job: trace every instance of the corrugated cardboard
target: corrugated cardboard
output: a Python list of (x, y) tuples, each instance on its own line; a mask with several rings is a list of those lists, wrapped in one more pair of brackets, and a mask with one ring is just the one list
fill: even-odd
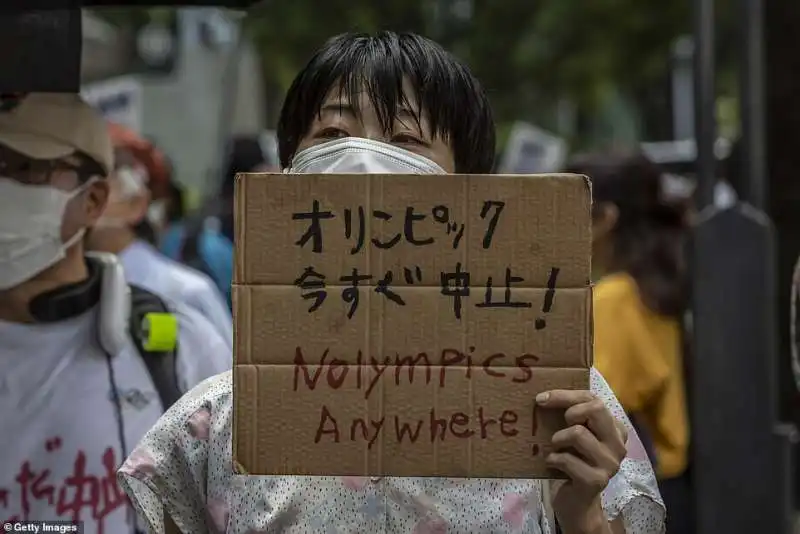
[[(564, 425), (563, 414), (535, 408), (534, 396), (553, 388), (588, 389), (592, 352), (590, 267), (591, 226), (589, 184), (584, 177), (569, 175), (515, 176), (408, 176), (247, 174), (238, 176), (236, 196), (236, 255), (233, 293), (235, 326), (234, 409), (234, 458), (248, 474), (557, 478), (543, 464), (552, 434)], [(314, 224), (310, 214), (314, 206), (325, 215), (318, 219), (319, 235), (305, 234)], [(490, 303), (513, 302), (512, 307), (485, 306), (488, 283), (491, 287)]]

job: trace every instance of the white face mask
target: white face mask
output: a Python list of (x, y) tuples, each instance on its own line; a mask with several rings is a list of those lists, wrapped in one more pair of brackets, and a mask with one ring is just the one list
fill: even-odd
[(61, 235), (62, 222), (68, 202), (87, 188), (88, 183), (71, 192), (62, 191), (54, 187), (27, 185), (5, 177), (0, 177), (0, 290), (10, 289), (27, 281), (64, 258), (68, 249), (80, 240), (85, 233), (85, 229), (81, 229), (66, 242), (62, 242)]
[(294, 156), (290, 168), (283, 171), (289, 173), (323, 174), (342, 173), (377, 174), (447, 174), (439, 165), (428, 159), (406, 150), (384, 143), (372, 140), (354, 137), (347, 137), (307, 148)]

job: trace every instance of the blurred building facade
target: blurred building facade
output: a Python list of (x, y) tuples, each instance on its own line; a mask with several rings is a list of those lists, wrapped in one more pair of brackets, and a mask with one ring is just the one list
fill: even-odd
[[(232, 133), (257, 133), (265, 129), (265, 96), (259, 57), (251, 42), (240, 33), (238, 14), (217, 8), (185, 8), (177, 10), (173, 33), (161, 35), (112, 26), (90, 12), (84, 11), (83, 94), (113, 120), (121, 120), (157, 142), (167, 153), (173, 165), (176, 178), (192, 192), (203, 195), (212, 194), (219, 180), (225, 141)], [(172, 66), (167, 72), (142, 71), (141, 57), (173, 53)]]

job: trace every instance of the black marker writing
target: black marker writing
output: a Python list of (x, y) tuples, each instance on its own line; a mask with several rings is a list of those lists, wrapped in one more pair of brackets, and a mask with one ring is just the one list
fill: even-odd
[(480, 214), (482, 219), (486, 219), (490, 212), (494, 209), (494, 213), (489, 220), (487, 228), (482, 242), (482, 246), (485, 250), (489, 248), (501, 214), (505, 206), (505, 202), (499, 201), (485, 201), (482, 207)]
[(453, 234), (453, 243), (452, 248), (456, 250), (463, 236), (465, 228), (464, 224), (459, 224), (450, 220), (449, 210), (445, 205), (434, 206), (432, 211), (433, 219), (438, 223), (444, 225), (447, 235)]
[(432, 237), (420, 239), (417, 239), (414, 233), (414, 223), (424, 221), (427, 215), (415, 213), (413, 207), (406, 208), (404, 224), (404, 235), (407, 242), (416, 246), (422, 246), (431, 244), (435, 241)]
[[(390, 249), (399, 243), (402, 238), (402, 233), (398, 233), (388, 241), (382, 241), (377, 238), (372, 238), (371, 240), (374, 246), (381, 249)], [(387, 222), (392, 220), (392, 214), (381, 210), (373, 210), (373, 217)]]
[[(363, 206), (359, 206), (357, 210), (358, 229), (356, 241), (356, 245), (351, 248), (350, 253), (353, 254), (357, 254), (363, 247), (365, 239), (365, 214)], [(353, 232), (353, 214), (351, 209), (344, 209), (345, 232), (345, 236), (347, 239), (351, 239)]]
[[(553, 267), (550, 271), (542, 309), (543, 314), (547, 314), (551, 311), (554, 299), (557, 279), (560, 269)], [(535, 326), (536, 330), (540, 330), (546, 328), (546, 320), (544, 316), (536, 319), (535, 322)]]
[(461, 319), (462, 299), (470, 295), (470, 273), (461, 270), (461, 262), (456, 264), (455, 272), (449, 273), (441, 272), (441, 295), (453, 297), (453, 306), (455, 317)]
[(335, 217), (331, 211), (320, 211), (320, 205), (318, 200), (313, 200), (311, 212), (292, 213), (292, 220), (309, 220), (310, 222), (307, 230), (294, 244), (303, 247), (310, 240), (312, 240), (312, 251), (316, 253), (321, 253), (323, 249), (323, 240), (321, 222), (322, 220), (331, 219)]
[(505, 279), (505, 284), (504, 299), (501, 301), (492, 301), (493, 279), (491, 276), (487, 279), (484, 302), (476, 304), (476, 307), (483, 308), (528, 308), (532, 307), (532, 303), (523, 301), (512, 301), (511, 286), (516, 283), (524, 282), (523, 277), (512, 276), (510, 268), (506, 268)]
[(352, 274), (340, 277), (340, 282), (347, 282), (351, 285), (342, 290), (342, 299), (350, 305), (347, 315), (348, 318), (352, 318), (358, 306), (360, 293), (359, 292), (360, 282), (369, 281), (373, 276), (359, 274), (358, 269), (353, 268), (351, 273)]
[(313, 267), (310, 266), (305, 268), (304, 272), (299, 278), (294, 281), (294, 285), (298, 286), (303, 292), (302, 299), (315, 299), (308, 311), (310, 313), (316, 311), (323, 303), (327, 296), (325, 280), (325, 276), (315, 271)]

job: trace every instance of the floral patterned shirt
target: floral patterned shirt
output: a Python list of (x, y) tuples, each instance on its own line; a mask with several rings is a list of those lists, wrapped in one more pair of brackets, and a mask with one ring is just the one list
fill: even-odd
[[(228, 372), (206, 380), (183, 397), (144, 438), (119, 471), (119, 480), (139, 514), (140, 521), (154, 533), (164, 533), (164, 511), (182, 532), (194, 534), (256, 534), (263, 533), (310, 534), (406, 534), (493, 534), (497, 533), (550, 534), (555, 531), (543, 504), (542, 480), (475, 479), (254, 476), (236, 474), (232, 462), (232, 374)], [(665, 511), (657, 487), (655, 477), (643, 447), (619, 403), (600, 374), (592, 370), (591, 389), (604, 400), (611, 412), (626, 424), (629, 432), (628, 455), (602, 495), (602, 505), (609, 520), (622, 514), (628, 534), (657, 534), (665, 532)]]

